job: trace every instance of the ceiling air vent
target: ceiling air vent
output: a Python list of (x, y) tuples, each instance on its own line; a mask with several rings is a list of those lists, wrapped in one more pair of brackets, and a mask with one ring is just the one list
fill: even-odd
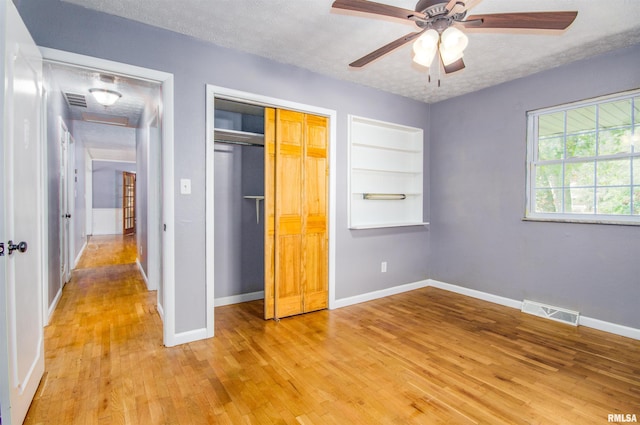
[(81, 94), (77, 94), (66, 92), (64, 95), (66, 99), (69, 106), (71, 107), (73, 106), (87, 108), (87, 105), (85, 96)]

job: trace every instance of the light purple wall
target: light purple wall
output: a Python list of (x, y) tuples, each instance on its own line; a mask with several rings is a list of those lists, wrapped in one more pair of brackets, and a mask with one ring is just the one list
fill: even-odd
[[(46, 148), (47, 156), (48, 225), (49, 229), (48, 238), (48, 303), (51, 304), (62, 287), (60, 268), (60, 219), (62, 213), (60, 209), (60, 128), (59, 119), (64, 120), (68, 130), (72, 130), (69, 109), (58, 86), (47, 86), (47, 140), (48, 144)], [(46, 64), (43, 68), (43, 75), (46, 82), (51, 83), (53, 79), (49, 78), (50, 69)]]
[(518, 300), (528, 299), (580, 311), (583, 315), (640, 329), (640, 226), (524, 222), (526, 139), (526, 111), (640, 87), (640, 46), (636, 46), (554, 69), (478, 92), (431, 105), (431, 162), (432, 278), (446, 282)]
[(122, 208), (123, 202), (123, 172), (136, 172), (136, 163), (93, 160), (92, 171), (92, 204), (93, 208)]
[[(338, 111), (337, 124), (337, 164), (330, 164), (337, 169), (336, 295), (338, 299), (425, 279), (429, 273), (429, 231), (423, 228), (348, 231), (347, 226), (347, 115), (352, 114), (422, 128), (427, 132), (429, 121), (429, 106), (409, 99), (322, 76), (306, 70), (220, 47), (191, 38), (55, 0), (43, 1), (21, 1), (18, 9), (38, 45), (174, 73), (175, 107), (175, 193), (179, 193), (179, 178), (192, 179), (192, 195), (179, 197), (175, 205), (175, 227), (176, 333), (205, 328), (205, 85), (210, 84), (316, 106)], [(389, 265), (389, 273), (380, 274), (380, 260), (386, 260)], [(429, 219), (429, 197), (425, 196), (425, 221)], [(429, 161), (428, 140), (425, 151), (425, 164)], [(430, 187), (427, 175), (423, 187)]]
[[(86, 170), (85, 147), (82, 139), (74, 136), (74, 145), (73, 145), (75, 160), (73, 180), (74, 180), (74, 193), (71, 195), (74, 196), (74, 207), (73, 216), (74, 230), (73, 234), (74, 242), (74, 260), (78, 257), (86, 242), (86, 195), (85, 180)], [(72, 128), (72, 135), (74, 133)]]

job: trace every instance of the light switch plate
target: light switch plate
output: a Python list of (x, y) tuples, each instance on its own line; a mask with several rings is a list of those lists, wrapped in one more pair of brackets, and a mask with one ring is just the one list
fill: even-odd
[(180, 193), (186, 195), (191, 194), (191, 180), (189, 179), (181, 179), (180, 182)]

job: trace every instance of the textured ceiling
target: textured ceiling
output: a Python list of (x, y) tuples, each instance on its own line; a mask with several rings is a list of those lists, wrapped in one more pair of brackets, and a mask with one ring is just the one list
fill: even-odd
[[(70, 118), (73, 122), (73, 133), (76, 140), (81, 140), (93, 159), (136, 161), (135, 129), (139, 124), (145, 109), (153, 110), (160, 103), (160, 83), (136, 79), (63, 64), (48, 62), (45, 66), (45, 76), (49, 85), (49, 89), (60, 90), (64, 95), (71, 94), (75, 100), (84, 98), (87, 107), (69, 104)], [(92, 88), (105, 88), (119, 92), (123, 95), (114, 105), (106, 107), (97, 103), (88, 90)], [(127, 123), (126, 127), (85, 121), (89, 117), (109, 122), (118, 121)]]
[[(292, 64), (340, 79), (354, 82), (430, 103), (467, 93), (600, 53), (640, 42), (640, 0), (484, 0), (472, 9), (470, 14), (532, 11), (578, 10), (577, 20), (562, 34), (524, 32), (516, 33), (477, 33), (467, 29), (469, 44), (465, 52), (466, 70), (441, 78), (440, 88), (434, 81), (440, 76), (432, 74), (432, 82), (428, 83), (425, 69), (412, 64), (410, 43), (359, 70), (349, 69), (349, 63), (387, 43), (417, 29), (415, 24), (392, 19), (373, 18), (369, 15), (332, 11), (331, 0), (63, 0), (71, 3), (185, 34), (223, 46), (266, 57), (284, 63)], [(380, 0), (380, 2), (413, 10), (416, 2), (412, 0)]]

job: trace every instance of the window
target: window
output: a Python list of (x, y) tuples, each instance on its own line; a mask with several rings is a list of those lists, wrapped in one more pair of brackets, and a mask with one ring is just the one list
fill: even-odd
[(526, 218), (550, 220), (640, 224), (640, 90), (619, 94), (532, 112), (528, 112), (527, 199)]

